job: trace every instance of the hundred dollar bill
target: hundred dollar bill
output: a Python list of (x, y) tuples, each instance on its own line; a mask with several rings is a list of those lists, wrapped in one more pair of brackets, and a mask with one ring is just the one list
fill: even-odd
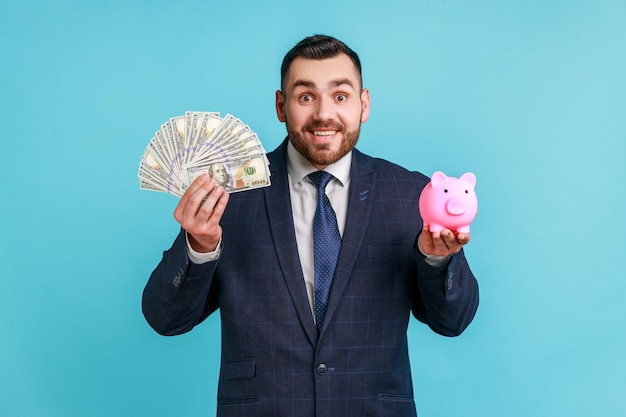
[(176, 154), (176, 151), (170, 137), (170, 130), (168, 124), (163, 124), (160, 128), (155, 134), (155, 138), (161, 143), (163, 144), (165, 149), (166, 149), (168, 164), (172, 165), (171, 164)]
[(159, 139), (156, 135), (150, 142), (146, 149), (155, 160), (164, 168), (169, 168), (170, 164), (171, 158), (163, 142), (159, 140)]
[(218, 161), (208, 165), (187, 167), (187, 171), (188, 183), (183, 185), (183, 188), (187, 188), (196, 178), (205, 173), (215, 179), (217, 183), (225, 188), (228, 192), (238, 192), (271, 185), (268, 165), (264, 154), (256, 154), (237, 159)]
[(162, 188), (155, 186), (152, 184), (140, 178), (140, 189), (145, 190), (155, 191), (158, 192), (165, 192)]
[(184, 162), (186, 153), (185, 142), (185, 116), (178, 116), (180, 117), (171, 118), (168, 124), (169, 129), (168, 130), (170, 136), (170, 140), (174, 149), (174, 157), (172, 161), (173, 166), (176, 171), (180, 171), (183, 162)]
[(218, 123), (222, 121), (219, 117), (219, 113), (211, 112), (193, 112), (189, 111), (185, 113), (185, 149), (187, 150), (185, 162), (188, 162), (192, 158), (195, 153), (196, 144), (207, 123), (208, 119), (215, 119)]
[(155, 132), (155, 136), (151, 140), (149, 146), (156, 152), (158, 152), (159, 161), (166, 165), (170, 165), (170, 162), (173, 158), (169, 144), (167, 139), (164, 135), (162, 130), (158, 130), (160, 131)]
[(212, 141), (214, 131), (219, 127), (223, 120), (219, 117), (219, 113), (205, 113), (202, 119), (195, 137), (192, 142), (190, 151), (193, 153), (191, 160), (196, 160), (199, 156), (201, 148)]
[(186, 151), (183, 161), (183, 163), (187, 162), (190, 154), (191, 143), (194, 137), (197, 130), (197, 126), (200, 122), (199, 120), (201, 115), (197, 112), (186, 111), (185, 116), (184, 147)]

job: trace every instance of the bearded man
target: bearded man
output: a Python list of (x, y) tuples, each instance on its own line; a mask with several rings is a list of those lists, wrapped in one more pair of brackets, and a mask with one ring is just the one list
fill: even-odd
[(449, 337), (461, 334), (473, 319), (478, 305), (478, 286), (462, 251), (471, 236), (446, 229), (433, 234), (424, 225), (418, 209), (418, 196), (430, 179), (387, 161), (367, 156), (355, 149), (361, 124), (367, 121), (370, 111), (370, 93), (363, 86), (359, 56), (342, 42), (328, 36), (317, 35), (303, 39), (286, 54), (281, 67), (281, 86), (275, 96), (277, 118), (286, 125), (288, 137), (269, 155), (272, 186), (231, 194), (207, 175), (198, 178), (185, 193), (174, 212), (182, 230), (149, 279), (143, 295), (143, 312), (150, 325), (160, 334), (174, 335), (187, 332), (220, 309), (222, 345), (217, 404), (218, 416), (416, 416), (406, 331), (412, 315), (438, 333)]

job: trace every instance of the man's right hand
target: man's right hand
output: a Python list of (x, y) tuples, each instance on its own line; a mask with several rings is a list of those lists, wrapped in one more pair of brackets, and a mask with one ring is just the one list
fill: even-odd
[(222, 229), (219, 223), (229, 200), (229, 194), (211, 178), (207, 174), (203, 174), (194, 181), (184, 194), (174, 212), (174, 217), (187, 233), (190, 245), (196, 252), (207, 253), (215, 250), (222, 236)]

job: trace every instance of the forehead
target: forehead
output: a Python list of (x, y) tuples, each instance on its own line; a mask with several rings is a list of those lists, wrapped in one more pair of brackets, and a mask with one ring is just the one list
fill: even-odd
[(329, 86), (338, 80), (349, 80), (355, 89), (360, 89), (360, 83), (358, 70), (350, 58), (344, 54), (340, 54), (332, 58), (318, 59), (311, 59), (300, 57), (296, 58), (291, 64), (285, 82), (285, 88), (290, 91), (295, 86), (301, 83), (313, 84), (316, 87), (320, 88)]

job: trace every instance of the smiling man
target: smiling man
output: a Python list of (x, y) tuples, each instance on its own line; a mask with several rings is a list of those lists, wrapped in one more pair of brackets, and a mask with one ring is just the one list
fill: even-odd
[(304, 39), (288, 52), (281, 67), (281, 89), (275, 93), (277, 118), (286, 124), (288, 138), (269, 155), (272, 186), (231, 195), (207, 175), (198, 178), (185, 193), (173, 214), (182, 227), (179, 235), (152, 274), (144, 290), (143, 313), (150, 324), (159, 334), (174, 335), (189, 331), (214, 312), (220, 309), (222, 346), (217, 413), (221, 416), (416, 416), (406, 333), (411, 314), (441, 335), (458, 336), (471, 323), (478, 305), (478, 286), (462, 251), (470, 236), (445, 229), (434, 234), (424, 227), (418, 208), (419, 194), (430, 179), (384, 160), (370, 157), (355, 149), (361, 126), (369, 117), (370, 95), (362, 85), (361, 64), (357, 54), (336, 38), (318, 35)]

